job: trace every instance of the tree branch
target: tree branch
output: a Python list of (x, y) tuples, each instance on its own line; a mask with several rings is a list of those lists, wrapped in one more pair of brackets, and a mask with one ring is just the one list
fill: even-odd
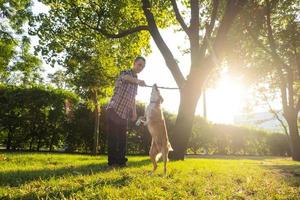
[(274, 63), (277, 68), (277, 72), (281, 82), (280, 87), (282, 104), (284, 113), (287, 113), (289, 107), (287, 99), (286, 84), (285, 79), (283, 75), (282, 69), (279, 64), (284, 64), (282, 65), (286, 66), (285, 64), (280, 58), (277, 53), (275, 49), (275, 43), (272, 32), (270, 15), (270, 11), (272, 7), (276, 6), (278, 0), (273, 0), (271, 5), (268, 0), (267, 1), (267, 7), (264, 12), (262, 16), (267, 15), (268, 40), (270, 44), (270, 49), (263, 44), (255, 35), (249, 28), (246, 24), (246, 29), (250, 36), (257, 46), (263, 50), (273, 58)]
[[(0, 31), (0, 35), (3, 35), (9, 38), (10, 38), (10, 39), (13, 43), (17, 44), (17, 43), (14, 37), (9, 33), (5, 31), (1, 30)], [(2, 37), (1, 38), (2, 40)]]
[(267, 7), (266, 8), (266, 15), (267, 21), (266, 19), (267, 26), (268, 40), (270, 45), (271, 51), (275, 56), (277, 56), (275, 40), (274, 39), (273, 33), (271, 25), (271, 9), (269, 0), (266, 0)]
[[(297, 73), (296, 80), (300, 80), (300, 55), (297, 50), (297, 43), (295, 42), (291, 44), (293, 48), (294, 53), (293, 51), (293, 53), (295, 61), (295, 65), (294, 63), (295, 66), (296, 72)], [(292, 63), (291, 61), (290, 63)]]
[(120, 30), (119, 33), (115, 34), (110, 33), (103, 29), (98, 28), (94, 29), (106, 37), (111, 38), (121, 38), (131, 34), (139, 32), (143, 30), (149, 31), (149, 27), (147, 26), (139, 26), (126, 30)]
[(185, 23), (180, 13), (177, 5), (176, 0), (171, 0), (172, 6), (177, 20), (181, 26), (182, 28), (186, 33), (187, 35), (191, 34), (189, 32), (189, 29)]
[(141, 25), (130, 29), (125, 30), (121, 30), (116, 34), (110, 33), (106, 30), (99, 27), (100, 21), (99, 19), (97, 22), (97, 26), (93, 26), (85, 22), (85, 20), (81, 17), (79, 7), (77, 11), (77, 16), (81, 24), (82, 24), (89, 28), (98, 32), (108, 38), (113, 38), (113, 39), (117, 38), (121, 38), (131, 34), (133, 34), (144, 30), (149, 31), (149, 27), (145, 25)]
[(210, 40), (212, 30), (213, 30), (215, 23), (218, 11), (219, 1), (220, 0), (213, 0), (213, 9), (211, 14), (210, 23), (206, 25), (206, 30), (202, 45), (199, 52), (199, 57), (200, 59), (204, 57), (205, 55), (206, 50), (208, 45), (208, 41)]
[(287, 113), (288, 111), (288, 106), (289, 108), (288, 104), (287, 99), (287, 94), (286, 90), (285, 83), (282, 79), (281, 81), (280, 89), (281, 93), (281, 97), (283, 109), (284, 113)]
[(200, 25), (199, 18), (199, 1), (197, 0), (192, 0), (190, 1), (191, 7), (191, 11), (190, 30), (190, 34), (189, 38), (190, 42), (191, 58), (191, 67), (196, 67), (199, 65), (198, 62), (199, 59), (198, 56), (200, 48), (199, 41), (199, 29)]
[(199, 4), (198, 0), (191, 0), (191, 13), (190, 26), (190, 30), (193, 37), (198, 36), (199, 36), (199, 28), (200, 24), (199, 19)]
[(271, 53), (271, 54), (275, 61), (276, 61), (283, 66), (288, 67), (288, 66), (280, 57), (277, 52), (277, 46), (275, 42), (275, 41), (271, 24), (271, 5), (269, 1), (270, 0), (266, 0), (266, 15), (267, 21), (266, 19), (268, 34), (268, 40), (270, 45)]
[(172, 53), (168, 47), (160, 34), (153, 15), (151, 11), (151, 5), (149, 1), (150, 0), (144, 0), (142, 1), (143, 5), (142, 7), (148, 23), (150, 33), (154, 40), (158, 48), (162, 54), (165, 60), (167, 66), (171, 72), (176, 82), (178, 87), (182, 87), (185, 81), (185, 80), (174, 57)]
[(298, 100), (296, 106), (296, 112), (298, 113), (300, 110), (300, 96), (298, 96)]
[(271, 55), (271, 51), (267, 48), (266, 48), (262, 42), (256, 37), (252, 30), (251, 31), (247, 25), (246, 28), (246, 29), (250, 36), (257, 46), (263, 50), (267, 53)]
[(247, 2), (246, 0), (242, 1), (236, 0), (229, 0), (227, 3), (223, 17), (221, 22), (215, 39), (212, 45), (210, 45), (208, 40), (208, 46), (211, 52), (208, 59), (204, 59), (210, 62), (210, 66), (214, 66), (217, 65), (224, 52), (225, 45), (226, 43), (226, 37), (233, 22), (236, 16), (241, 9), (243, 5)]
[(280, 123), (281, 125), (284, 129), (286, 135), (289, 136), (288, 130), (282, 119), (281, 120), (277, 112), (273, 109), (268, 100), (265, 94), (263, 92), (263, 95), (265, 99), (265, 100), (267, 103), (270, 110), (270, 111)]
[[(286, 68), (288, 75), (288, 81), (287, 85), (288, 89), (288, 97), (285, 88), (280, 89), (284, 92), (284, 103), (287, 105), (284, 105), (286, 112), (288, 108), (292, 108), (293, 109), (295, 108), (293, 96), (294, 96), (293, 83), (293, 76), (289, 65), (286, 64), (280, 57), (277, 52), (277, 49), (275, 41), (271, 24), (271, 8), (272, 8), (270, 3), (269, 0), (266, 0), (266, 15), (267, 21), (266, 19), (268, 34), (268, 39), (270, 46), (271, 51), (271, 55), (276, 63), (277, 69), (278, 67), (278, 72), (281, 79), (282, 85), (283, 88), (284, 84), (284, 78), (282, 74), (282, 67)], [(287, 96), (289, 101), (287, 103)], [(280, 66), (281, 64), (282, 66), (281, 68)], [(276, 2), (275, 0), (273, 3)]]
[(288, 86), (287, 84), (288, 88), (287, 86), (288, 92), (288, 96), (289, 102), (288, 102), (290, 107), (293, 108), (295, 108), (294, 101), (294, 87), (293, 89), (294, 78), (292, 70), (289, 68), (287, 68), (287, 74)]

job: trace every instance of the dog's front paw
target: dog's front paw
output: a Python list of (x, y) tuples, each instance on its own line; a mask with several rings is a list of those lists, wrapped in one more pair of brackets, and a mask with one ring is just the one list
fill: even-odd
[(141, 122), (140, 118), (139, 120), (136, 121), (136, 126), (140, 126)]

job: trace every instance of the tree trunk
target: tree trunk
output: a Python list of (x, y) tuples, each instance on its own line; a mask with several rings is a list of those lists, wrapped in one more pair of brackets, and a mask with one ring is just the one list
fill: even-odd
[(95, 106), (94, 115), (94, 125), (93, 142), (94, 142), (93, 145), (93, 150), (92, 152), (94, 156), (95, 154), (96, 156), (98, 147), (99, 133), (99, 110), (100, 110), (97, 99), (97, 91), (94, 92), (94, 96), (93, 98)]
[(52, 152), (53, 150), (54, 136), (54, 134), (53, 134), (50, 141), (49, 147), (49, 151)]
[(13, 129), (9, 128), (8, 133), (7, 140), (6, 149), (9, 150), (11, 149), (12, 139), (12, 133), (13, 135), (12, 130)]
[(36, 150), (39, 151), (40, 151), (41, 144), (41, 140), (39, 139), (38, 138), (38, 142)]
[(30, 141), (29, 150), (31, 151), (33, 147), (34, 137), (32, 137)]
[[(35, 150), (39, 151), (40, 151), (40, 150), (42, 143), (42, 139), (40, 135), (39, 134), (38, 140), (37, 149)], [(40, 132), (40, 134), (41, 134), (41, 133)]]
[(296, 161), (300, 161), (300, 138), (298, 129), (297, 118), (297, 114), (295, 114), (291, 116), (290, 115), (287, 119), (289, 131), (290, 137), (291, 150), (292, 154), (292, 159)]
[(203, 89), (203, 117), (206, 121), (207, 119), (207, 110), (206, 95), (206, 91), (207, 90)]
[(191, 136), (194, 117), (195, 112), (197, 105), (201, 92), (202, 91), (197, 88), (201, 88), (203, 82), (199, 81), (193, 82), (190, 78), (187, 82), (185, 86), (181, 91), (180, 96), (180, 104), (178, 113), (173, 133), (171, 137), (171, 144), (174, 150), (173, 152), (170, 152), (170, 159), (175, 160), (183, 160), (185, 155), (190, 136)]

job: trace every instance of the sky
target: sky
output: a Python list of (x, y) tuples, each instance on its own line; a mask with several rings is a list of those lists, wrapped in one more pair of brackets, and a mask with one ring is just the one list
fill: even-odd
[[(245, 85), (240, 77), (233, 77), (225, 69), (221, 74), (221, 78), (216, 83), (214, 87), (206, 89), (207, 115), (207, 119), (212, 122), (219, 123), (233, 124), (235, 116), (242, 115), (244, 111), (243, 108), (246, 106), (247, 102), (251, 96), (249, 88)], [(146, 68), (139, 74), (139, 78), (145, 81), (147, 85), (151, 85), (155, 83), (159, 86), (170, 87), (176, 87), (176, 84), (161, 54), (153, 40), (151, 39), (151, 45), (152, 53), (149, 55), (144, 55), (146, 59)], [(181, 32), (175, 32), (171, 29), (160, 30), (160, 33), (171, 50), (174, 56), (179, 62), (180, 69), (185, 77), (188, 75), (190, 67), (190, 59), (188, 54), (184, 55), (179, 50), (189, 46), (189, 43), (186, 39), (185, 33)], [(164, 99), (162, 106), (165, 110), (173, 113), (177, 113), (179, 105), (179, 94), (178, 90), (169, 90), (161, 89), (161, 93)], [(143, 87), (139, 87), (138, 91), (137, 100), (143, 102), (148, 103), (150, 98), (151, 88)], [(33, 13), (47, 12), (48, 8), (39, 2), (35, 2), (33, 9)], [(203, 100), (201, 96), (196, 111), (196, 115), (203, 116)], [(53, 73), (56, 69), (51, 67), (44, 63), (45, 73)], [(34, 45), (38, 43), (36, 37), (33, 41)]]

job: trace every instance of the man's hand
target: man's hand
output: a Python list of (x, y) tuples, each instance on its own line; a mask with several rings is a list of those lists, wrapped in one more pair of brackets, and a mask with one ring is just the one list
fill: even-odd
[(146, 86), (146, 84), (144, 80), (137, 80), (137, 84), (140, 86)]

